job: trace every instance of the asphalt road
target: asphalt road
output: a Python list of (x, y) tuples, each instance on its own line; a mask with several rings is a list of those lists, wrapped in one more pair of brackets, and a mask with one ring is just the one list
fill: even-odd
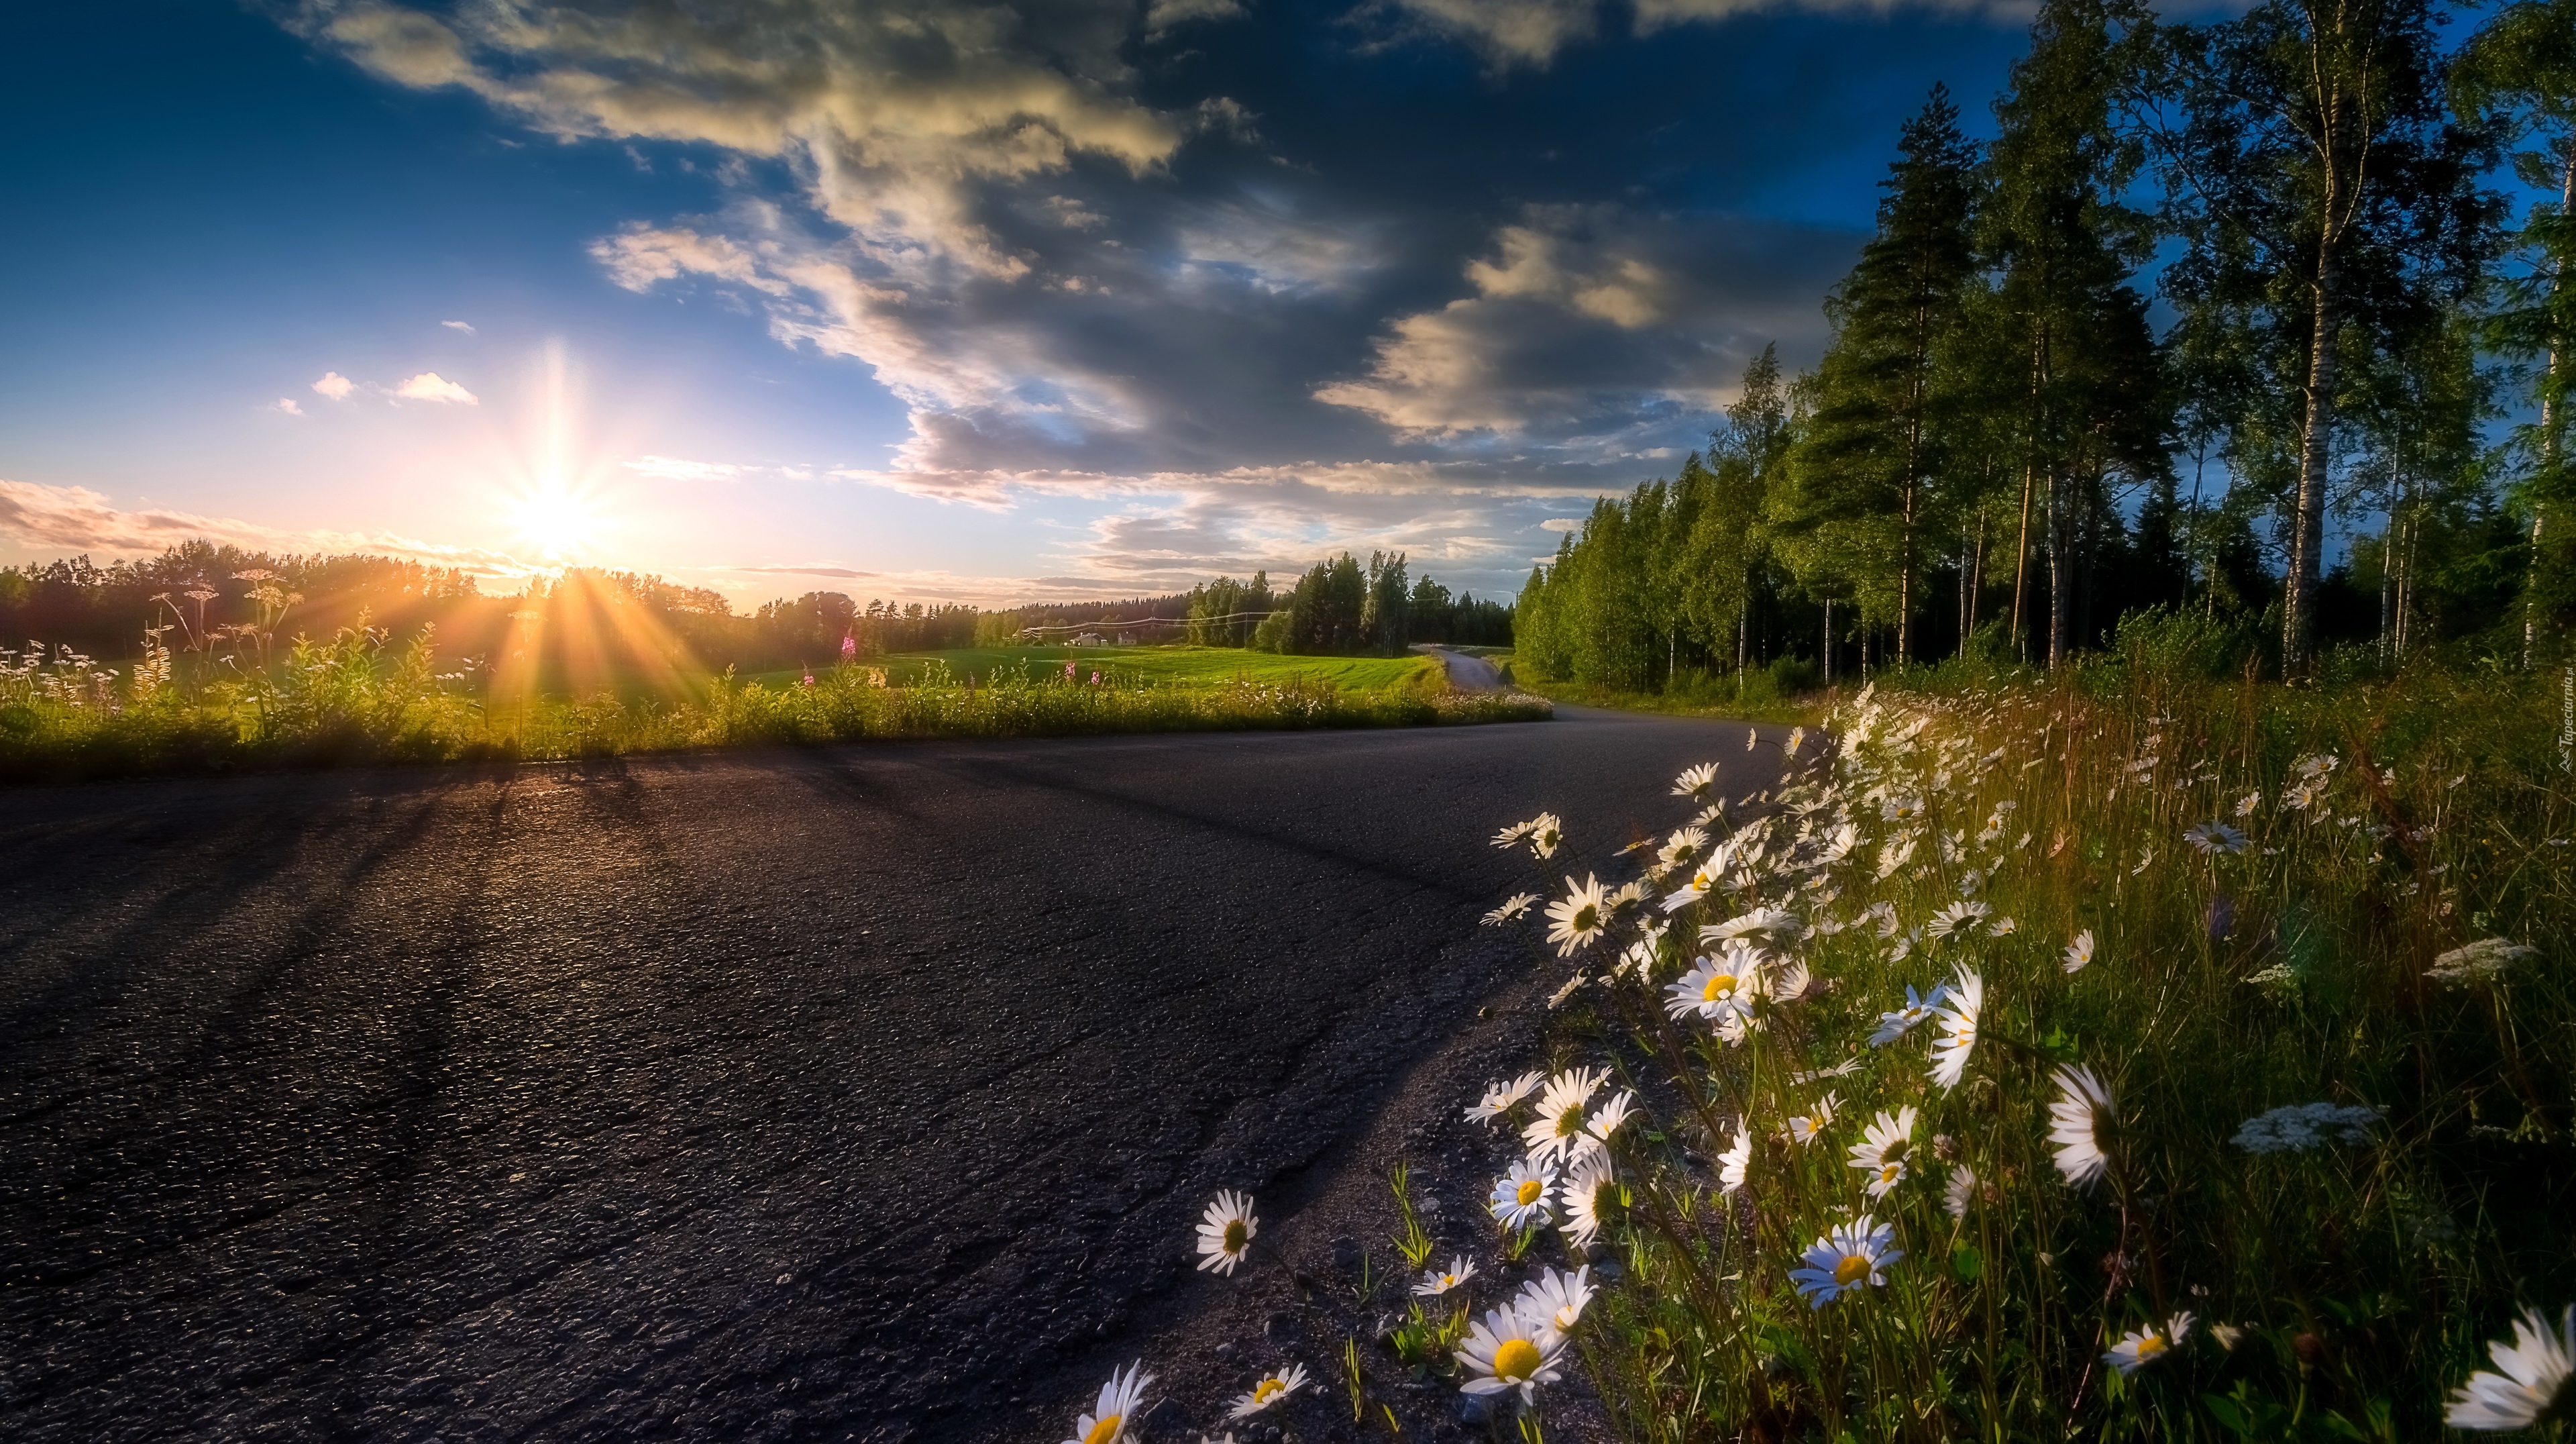
[(1563, 814), (1582, 860), (1676, 817), (1667, 779), (1696, 760), (1741, 762), (1738, 794), (1768, 778), (1736, 727), (1571, 711), (1553, 723), (1433, 730), (852, 747), (510, 769), (358, 773), (0, 792), (0, 1435), (13, 1440), (1032, 1438), (1036, 1381), (1119, 1344), (1139, 1305), (1186, 1278), (1189, 1224), (1218, 1187), (1271, 1188), (1313, 1166), (1402, 1072), (1530, 961), (1525, 939), (1474, 925), (1478, 913), (1537, 874), (1485, 844), (1493, 828), (1547, 806)]

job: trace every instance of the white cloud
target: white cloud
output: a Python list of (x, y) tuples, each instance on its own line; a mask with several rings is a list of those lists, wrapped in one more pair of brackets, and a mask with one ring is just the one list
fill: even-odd
[(424, 372), (408, 378), (395, 388), (394, 395), (399, 398), (471, 405), (479, 404), (477, 397), (464, 387), (433, 372)]
[(1566, 517), (1551, 517), (1538, 522), (1541, 529), (1552, 532), (1570, 533), (1580, 530), (1583, 525), (1582, 519)]
[(333, 401), (345, 400), (355, 389), (355, 382), (335, 371), (330, 371), (312, 384), (311, 390)]
[(280, 397), (274, 404), (274, 409), (286, 414), (300, 416), (305, 414), (297, 401), (291, 398)]
[(401, 557), (498, 574), (520, 574), (532, 569), (507, 553), (426, 542), (386, 532), (281, 529), (239, 520), (161, 508), (129, 510), (117, 508), (109, 497), (89, 489), (0, 480), (0, 534), (29, 548), (109, 556), (157, 554), (174, 544), (195, 538), (271, 551), (375, 554)]
[[(1591, 38), (1600, 30), (1601, 0), (1380, 0), (1376, 13), (1399, 18), (1398, 31), (1423, 31), (1460, 43), (1479, 53), (1498, 71), (1521, 66), (1544, 68), (1566, 47)], [(1632, 0), (1633, 32), (1642, 37), (1681, 24), (1722, 22), (1735, 16), (1770, 11), (1886, 15), (1905, 9), (1977, 17), (2012, 23), (2024, 22), (2035, 10), (2035, 0)]]
[(477, 334), (477, 328), (468, 322), (457, 320), (444, 320), (439, 323), (444, 328), (455, 330), (468, 335)]
[(703, 482), (730, 480), (740, 475), (746, 468), (733, 464), (699, 461), (654, 455), (648, 455), (628, 459), (622, 463), (626, 468), (642, 475), (671, 480)]
[(1157, 36), (1179, 25), (1197, 21), (1217, 21), (1243, 18), (1249, 13), (1238, 0), (1149, 0), (1146, 12), (1146, 29), (1149, 36)]

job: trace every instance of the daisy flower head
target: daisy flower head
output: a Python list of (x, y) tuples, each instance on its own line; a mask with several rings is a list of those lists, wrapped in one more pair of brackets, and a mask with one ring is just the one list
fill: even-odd
[(1893, 1114), (1883, 1111), (1865, 1128), (1864, 1141), (1849, 1150), (1849, 1166), (1868, 1175), (1866, 1190), (1871, 1199), (1881, 1199), (1905, 1179), (1910, 1161), (1912, 1135), (1919, 1115), (1914, 1107), (1909, 1104)]
[(1589, 1266), (1585, 1265), (1572, 1272), (1548, 1269), (1525, 1285), (1514, 1301), (1515, 1309), (1540, 1322), (1560, 1344), (1569, 1337), (1596, 1290), (1588, 1281)]
[(1816, 1104), (1809, 1114), (1792, 1117), (1789, 1121), (1790, 1138), (1801, 1147), (1814, 1143), (1832, 1122), (1840, 1102), (1837, 1094), (1828, 1091)]
[(1606, 1216), (1617, 1203), (1614, 1166), (1607, 1151), (1595, 1150), (1579, 1155), (1560, 1185), (1560, 1197), (1569, 1241), (1578, 1249), (1590, 1247), (1597, 1239)]
[(1144, 1389), (1153, 1382), (1154, 1376), (1142, 1374), (1140, 1359), (1123, 1372), (1113, 1370), (1112, 1378), (1101, 1390), (1093, 1411), (1080, 1416), (1074, 1427), (1074, 1433), (1064, 1444), (1117, 1444), (1130, 1438), (1130, 1428), (1136, 1420)]
[(1795, 757), (1803, 746), (1807, 735), (1803, 727), (1793, 727), (1784, 746), (1784, 755)]
[(2095, 954), (2095, 939), (2091, 931), (2087, 929), (2078, 933), (2061, 955), (2061, 964), (2064, 971), (2070, 974), (2078, 972), (2090, 964)]
[(1560, 1162), (1585, 1145), (1595, 1142), (1585, 1133), (1589, 1101), (1602, 1080), (1602, 1075), (1592, 1070), (1577, 1069), (1558, 1074), (1549, 1084), (1539, 1103), (1533, 1121), (1523, 1129), (1522, 1138), (1532, 1160), (1544, 1163)]
[(1989, 937), (1999, 938), (2017, 934), (2017, 923), (2013, 917), (2007, 915), (1995, 918), (1988, 926), (1987, 931)]
[(1716, 782), (1719, 766), (1714, 763), (1702, 763), (1687, 768), (1677, 778), (1672, 789), (1672, 795), (1686, 797), (1698, 800), (1711, 790)]
[(1760, 955), (1738, 938), (1716, 954), (1701, 956), (1691, 970), (1667, 989), (1666, 1012), (1677, 1019), (1695, 1015), (1709, 1021), (1722, 1021), (1733, 1014), (1749, 1011), (1759, 989)]
[(1905, 1005), (1899, 1009), (1881, 1014), (1879, 1026), (1868, 1039), (1870, 1046), (1883, 1046), (1903, 1036), (1915, 1026), (1929, 1018), (1944, 1000), (1944, 990), (1937, 986), (1928, 998), (1921, 996), (1909, 984)]
[(2231, 855), (2243, 852), (2251, 845), (2249, 836), (2239, 829), (2224, 822), (2212, 821), (2194, 825), (2184, 831), (2185, 842), (2203, 855)]
[(1743, 1118), (1736, 1120), (1734, 1142), (1719, 1156), (1721, 1193), (1730, 1196), (1744, 1186), (1748, 1178), (1754, 1136)]
[(2060, 1096), (2051, 1105), (2052, 1127), (2050, 1137), (2058, 1170), (2071, 1186), (2087, 1187), (2103, 1179), (2109, 1162), (2104, 1143), (2105, 1125), (2116, 1115), (2112, 1091), (2090, 1067), (2061, 1065), (2053, 1074)]
[(1886, 1267), (1904, 1256), (1902, 1251), (1893, 1247), (1893, 1229), (1888, 1225), (1875, 1223), (1867, 1213), (1821, 1237), (1802, 1254), (1802, 1266), (1791, 1270), (1791, 1278), (1800, 1293), (1817, 1309), (1863, 1287), (1884, 1287)]
[(1520, 916), (1532, 905), (1540, 901), (1538, 894), (1523, 892), (1514, 895), (1492, 910), (1483, 915), (1482, 924), (1489, 926), (1499, 926)]
[(2233, 814), (2239, 818), (2249, 817), (2259, 808), (2263, 794), (2258, 790), (2249, 792), (2236, 803)]
[(1230, 1275), (1244, 1259), (1249, 1243), (1257, 1231), (1257, 1220), (1252, 1213), (1253, 1200), (1249, 1195), (1226, 1189), (1207, 1208), (1197, 1229), (1198, 1269), (1216, 1271)]
[(1545, 913), (1551, 924), (1546, 941), (1559, 944), (1559, 957), (1565, 957), (1596, 942), (1606, 934), (1611, 915), (1605, 890), (1596, 875), (1587, 875), (1587, 880), (1580, 885), (1567, 876), (1568, 895), (1549, 905)]
[(1971, 1204), (1974, 1200), (1977, 1180), (1973, 1170), (1964, 1162), (1952, 1166), (1944, 1189), (1944, 1209), (1955, 1219), (1964, 1219)]
[(1515, 1307), (1490, 1310), (1472, 1325), (1455, 1358), (1468, 1376), (1461, 1386), (1463, 1393), (1483, 1395), (1519, 1390), (1524, 1402), (1533, 1402), (1536, 1384), (1558, 1382), (1563, 1343), (1542, 1321), (1528, 1317)]
[(1635, 1095), (1630, 1091), (1623, 1090), (1590, 1114), (1584, 1125), (1585, 1132), (1604, 1147), (1635, 1111)]
[(1528, 1097), (1542, 1085), (1545, 1075), (1538, 1071), (1531, 1071), (1507, 1082), (1500, 1082), (1489, 1085), (1478, 1104), (1465, 1111), (1465, 1119), (1471, 1122), (1491, 1121)]
[(1698, 939), (1703, 942), (1721, 942), (1749, 937), (1753, 934), (1767, 932), (1784, 941), (1794, 940), (1803, 929), (1796, 915), (1780, 908), (1760, 907), (1720, 923), (1701, 927)]
[(1748, 730), (1746, 749), (1749, 752), (1755, 750), (1758, 744), (1758, 728)]
[(2187, 1339), (2195, 1318), (2190, 1311), (2180, 1311), (2164, 1322), (2129, 1332), (2102, 1355), (2103, 1362), (2109, 1364), (2125, 1378), (2161, 1357)]
[(1972, 969), (1962, 968), (1947, 989), (1948, 1001), (1938, 1010), (1931, 1079), (1947, 1092), (1961, 1080), (1977, 1039), (1983, 989), (1981, 974)]
[(1557, 1181), (1557, 1170), (1542, 1161), (1526, 1158), (1515, 1163), (1506, 1175), (1495, 1184), (1489, 1199), (1489, 1209), (1501, 1224), (1510, 1230), (1543, 1225), (1550, 1220), (1549, 1196)]
[(1664, 898), (1663, 910), (1669, 914), (1705, 897), (1719, 888), (1733, 862), (1733, 848), (1727, 843), (1721, 843), (1709, 857), (1700, 862), (1683, 884)]
[(1238, 1396), (1228, 1416), (1229, 1420), (1240, 1420), (1261, 1412), (1280, 1402), (1304, 1386), (1308, 1379), (1303, 1364), (1292, 1363), (1285, 1369), (1268, 1374), (1258, 1381), (1250, 1391)]
[(1927, 936), (1934, 939), (1945, 939), (1955, 934), (1963, 935), (1973, 930), (1975, 926), (1991, 914), (1991, 906), (1981, 901), (1962, 900), (1948, 905), (1935, 914), (1925, 928)]
[(1412, 1289), (1413, 1295), (1436, 1298), (1461, 1286), (1477, 1272), (1473, 1262), (1464, 1255), (1456, 1255), (1446, 1272), (1426, 1270), (1421, 1280)]
[(1536, 830), (1547, 815), (1543, 814), (1541, 818), (1512, 824), (1501, 829), (1491, 838), (1491, 845), (1500, 848), (1509, 848), (1522, 842)]
[(1673, 831), (1656, 853), (1658, 864), (1667, 869), (1685, 865), (1695, 858), (1707, 846), (1708, 837), (1704, 829), (1694, 824)]
[(2545, 1313), (2529, 1308), (2515, 1321), (2512, 1339), (2496, 1341), (2490, 1348), (2495, 1371), (2477, 1370), (2451, 1397), (2445, 1421), (2454, 1428), (2487, 1431), (2517, 1430), (2576, 1413), (2576, 1332), (2576, 1306), (2568, 1308), (2554, 1326)]

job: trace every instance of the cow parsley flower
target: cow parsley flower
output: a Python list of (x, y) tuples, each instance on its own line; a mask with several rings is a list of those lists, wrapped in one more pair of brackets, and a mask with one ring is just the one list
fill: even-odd
[(1566, 878), (1568, 895), (1548, 906), (1546, 913), (1551, 925), (1546, 941), (1559, 944), (1559, 957), (1565, 957), (1596, 942), (1606, 934), (1611, 915), (1605, 890), (1595, 875), (1588, 875), (1584, 883), (1577, 885), (1570, 876)]
[(2524, 1430), (2542, 1422), (2567, 1418), (2576, 1411), (2576, 1339), (2576, 1306), (2568, 1308), (2554, 1327), (2544, 1312), (2527, 1308), (2514, 1324), (2513, 1338), (2491, 1345), (2491, 1359), (2499, 1372), (2477, 1371), (2451, 1397), (2445, 1421), (2454, 1428), (2487, 1431)]
[(1199, 1261), (1196, 1268), (1231, 1274), (1242, 1261), (1257, 1230), (1257, 1220), (1251, 1212), (1253, 1201), (1249, 1195), (1226, 1189), (1207, 1208), (1197, 1229)]
[(1139, 1411), (1144, 1390), (1156, 1376), (1141, 1374), (1141, 1359), (1122, 1373), (1113, 1369), (1112, 1378), (1098, 1396), (1094, 1411), (1080, 1416), (1074, 1427), (1075, 1433), (1064, 1444), (1118, 1444), (1130, 1438), (1130, 1430)]
[(1983, 991), (1982, 976), (1973, 969), (1962, 968), (1946, 990), (1947, 1002), (1938, 1012), (1931, 1078), (1946, 1091), (1956, 1086), (1962, 1077), (1977, 1040)]
[(1490, 1310), (1472, 1326), (1455, 1357), (1468, 1377), (1460, 1388), (1468, 1394), (1491, 1394), (1518, 1390), (1525, 1402), (1534, 1402), (1536, 1384), (1559, 1381), (1563, 1342), (1543, 1321), (1530, 1318), (1515, 1307)]
[(1507, 1228), (1518, 1229), (1544, 1224), (1550, 1220), (1550, 1194), (1557, 1180), (1556, 1170), (1542, 1161), (1524, 1159), (1515, 1163), (1506, 1175), (1496, 1183), (1489, 1199), (1490, 1212)]
[(1426, 1270), (1421, 1280), (1411, 1289), (1414, 1295), (1426, 1297), (1437, 1297), (1461, 1286), (1477, 1272), (1473, 1262), (1463, 1254), (1454, 1257), (1450, 1269), (1445, 1272)]
[(2517, 963), (2538, 955), (2538, 949), (2500, 937), (2488, 937), (2439, 954), (2425, 976), (2444, 982), (2459, 983), (2499, 975)]
[(1497, 907), (1483, 915), (1482, 924), (1489, 926), (1499, 926), (1519, 917), (1533, 904), (1540, 901), (1539, 895), (1523, 891), (1510, 897)]
[(2129, 1332), (2102, 1355), (2102, 1359), (2125, 1377), (2159, 1358), (2184, 1341), (2192, 1328), (2194, 1317), (2190, 1311), (2180, 1311), (2162, 1323)]
[(2103, 1140), (2103, 1128), (2114, 1117), (2115, 1105), (2111, 1089), (2087, 1066), (2060, 1066), (2053, 1075), (2060, 1095), (2051, 1105), (2052, 1127), (2050, 1137), (2058, 1169), (2070, 1185), (2081, 1187), (2096, 1183), (2106, 1175), (2109, 1161)]
[(1850, 1223), (1833, 1229), (1802, 1253), (1802, 1266), (1791, 1271), (1792, 1282), (1815, 1309), (1865, 1287), (1884, 1287), (1886, 1267), (1903, 1257), (1903, 1251), (1894, 1248), (1892, 1227), (1876, 1223), (1866, 1212)]
[(2328, 1147), (2336, 1143), (2357, 1144), (2368, 1142), (2371, 1128), (2380, 1121), (2380, 1112), (2374, 1108), (2317, 1103), (2278, 1107), (2245, 1121), (2232, 1139), (2235, 1146), (2254, 1154), (2274, 1154)]
[(1291, 1395), (1308, 1382), (1303, 1364), (1292, 1363), (1287, 1369), (1270, 1374), (1259, 1380), (1251, 1390), (1237, 1398), (1228, 1416), (1229, 1420), (1240, 1420), (1261, 1412)]

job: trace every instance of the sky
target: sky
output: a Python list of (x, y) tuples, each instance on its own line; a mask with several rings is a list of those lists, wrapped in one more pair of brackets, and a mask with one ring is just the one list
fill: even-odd
[(190, 535), (283, 551), (380, 551), (511, 575), (575, 562), (647, 570), (751, 604), (807, 591), (984, 604), (1166, 593), (1215, 575), (1296, 572), (1332, 551), (1396, 550), (1455, 590), (1508, 595), (1594, 498), (1667, 474), (1710, 433), (1749, 359), (1772, 342), (1794, 368), (1822, 349), (1822, 296), (1858, 253), (1900, 121), (1945, 81), (1979, 132), (2028, 21), (2020, 6), (1711, 0), (1025, 0), (1005, 5), (719, 0), (201, 3), (12, 6), (0, 21), (0, 158), (0, 562), (147, 555)]

